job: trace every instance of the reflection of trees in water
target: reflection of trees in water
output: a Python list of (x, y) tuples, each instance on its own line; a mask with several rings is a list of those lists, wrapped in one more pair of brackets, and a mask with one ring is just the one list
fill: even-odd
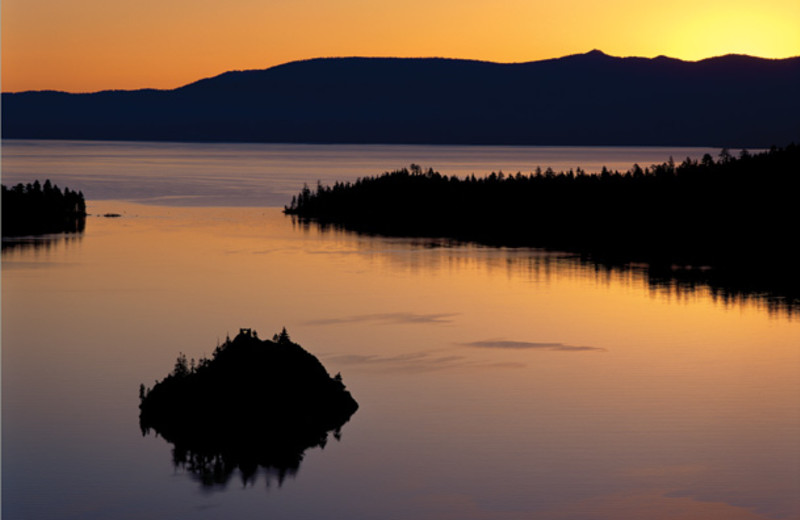
[(773, 274), (760, 269), (752, 273), (697, 267), (672, 265), (657, 265), (596, 259), (591, 256), (532, 248), (511, 248), (486, 246), (443, 239), (385, 237), (372, 234), (361, 234), (330, 224), (322, 224), (292, 217), (297, 228), (305, 232), (317, 231), (334, 238), (340, 237), (344, 244), (354, 244), (359, 254), (378, 256), (405, 269), (428, 270), (478, 268), (491, 272), (505, 272), (533, 281), (547, 281), (551, 279), (587, 279), (597, 283), (620, 283), (627, 286), (637, 285), (645, 288), (654, 295), (676, 301), (685, 301), (695, 297), (708, 296), (714, 303), (726, 306), (754, 305), (772, 314), (794, 316), (800, 312), (800, 288), (777, 271)]
[(82, 239), (82, 233), (70, 233), (66, 234), (61, 234), (45, 235), (25, 237), (5, 237), (2, 241), (2, 251), (4, 255), (20, 251), (25, 251), (32, 250), (36, 252), (42, 252), (46, 253), (54, 250), (62, 246), (70, 247), (79, 243)]
[(760, 270), (754, 273), (691, 268), (677, 266), (666, 269), (654, 267), (645, 268), (646, 280), (651, 291), (678, 299), (686, 299), (699, 293), (707, 293), (713, 302), (728, 307), (752, 304), (772, 314), (793, 317), (800, 313), (800, 291), (795, 282), (789, 282), (781, 276)]
[[(260, 427), (257, 436), (246, 430), (234, 428), (228, 434), (221, 437), (207, 436), (202, 431), (164, 438), (173, 445), (172, 460), (176, 468), (184, 469), (205, 488), (225, 487), (238, 473), (243, 485), (253, 485), (258, 478), (259, 474), (263, 476), (268, 487), (275, 481), (280, 487), (287, 477), (294, 478), (298, 472), (306, 450), (319, 447), (324, 449), (331, 433), (337, 441), (342, 437), (340, 428), (328, 431), (285, 432), (281, 435), (266, 435)], [(279, 430), (281, 425), (271, 425), (274, 429)], [(144, 432), (149, 433), (149, 429), (145, 427)]]
[(225, 485), (238, 469), (245, 484), (254, 481), (257, 474), (263, 471), (269, 483), (275, 477), (280, 485), (287, 476), (295, 475), (307, 449), (326, 446), (330, 432), (338, 441), (341, 428), (359, 407), (346, 389), (339, 374), (332, 378), (316, 357), (291, 341), (285, 330), (270, 341), (259, 339), (254, 331), (243, 329), (236, 337), (217, 347), (212, 358), (188, 361), (182, 353), (170, 374), (151, 388), (140, 385), (140, 426), (145, 436), (152, 430), (173, 445), (173, 463), (187, 471), (207, 487)]

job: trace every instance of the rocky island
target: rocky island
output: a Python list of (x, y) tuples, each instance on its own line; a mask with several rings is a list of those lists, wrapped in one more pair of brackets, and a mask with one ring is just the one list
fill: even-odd
[(233, 340), (228, 339), (215, 350), (212, 358), (188, 362), (184, 354), (179, 356), (172, 372), (150, 389), (140, 385), (140, 425), (144, 435), (153, 430), (174, 445), (173, 458), (176, 466), (185, 467), (205, 485), (224, 484), (236, 469), (240, 470), (245, 481), (253, 479), (259, 468), (278, 475), (280, 483), (286, 475), (296, 472), (307, 448), (325, 445), (330, 431), (338, 440), (341, 428), (358, 408), (358, 404), (346, 389), (339, 374), (332, 378), (318, 359), (291, 340), (285, 329), (270, 340), (261, 340), (252, 329), (242, 329)]

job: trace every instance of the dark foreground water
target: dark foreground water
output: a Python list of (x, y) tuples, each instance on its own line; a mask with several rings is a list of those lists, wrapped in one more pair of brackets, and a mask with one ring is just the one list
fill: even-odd
[[(295, 226), (275, 208), (307, 183), (372, 174), (417, 162), (448, 174), (582, 166), (589, 170), (592, 149), (380, 147), (3, 142), (3, 183), (46, 177), (88, 194), (90, 216), (84, 234), (3, 249), (2, 263), (2, 511), (4, 519), (208, 518), (479, 519), (800, 519), (800, 320), (767, 310), (756, 298), (734, 303), (716, 300), (708, 291), (649, 286), (638, 270), (607, 272), (566, 257), (533, 250), (479, 248), (413, 240), (368, 238)], [(268, 337), (283, 327), (333, 373), (339, 372), (361, 407), (326, 447), (307, 450), (297, 472), (281, 477), (271, 468), (245, 482), (237, 472), (225, 483), (205, 487), (187, 468), (174, 466), (170, 444), (153, 435), (142, 436), (138, 423), (138, 387), (165, 376), (180, 351), (195, 359), (210, 354), (219, 341), (247, 326)], [(652, 150), (637, 163), (661, 162), (676, 151)], [(613, 166), (608, 149), (595, 149), (604, 163)], [(631, 162), (618, 156), (620, 170)]]

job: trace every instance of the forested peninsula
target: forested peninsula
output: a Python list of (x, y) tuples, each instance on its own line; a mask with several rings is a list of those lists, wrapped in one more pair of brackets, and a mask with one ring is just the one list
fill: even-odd
[(562, 172), (538, 168), (532, 174), (496, 172), (484, 177), (457, 178), (417, 166), (331, 186), (305, 187), (283, 211), (300, 219), (358, 232), (394, 236), (441, 237), (495, 246), (533, 247), (579, 253), (596, 261), (618, 263), (645, 262), (657, 268), (691, 267), (712, 269), (716, 276), (741, 279), (758, 272), (759, 283), (791, 289), (797, 297), (798, 280), (795, 230), (798, 224), (797, 199), (800, 187), (800, 147), (793, 145), (752, 154), (744, 150), (735, 155), (724, 149), (716, 159), (707, 153), (701, 160), (670, 161), (645, 167), (635, 164), (625, 173), (606, 169), (592, 175), (580, 169)]
[(47, 179), (43, 186), (38, 180), (33, 183), (24, 184), (20, 183), (10, 188), (2, 184), (2, 236), (18, 236), (68, 232), (80, 232), (85, 228), (86, 207), (83, 193), (72, 191), (67, 187), (63, 191)]

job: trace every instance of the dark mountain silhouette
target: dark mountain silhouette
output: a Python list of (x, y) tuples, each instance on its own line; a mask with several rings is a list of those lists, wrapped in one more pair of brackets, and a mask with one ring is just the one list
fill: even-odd
[(790, 142), (800, 137), (800, 57), (774, 60), (732, 55), (691, 62), (668, 58), (620, 58), (595, 52), (527, 63), (508, 64), (448, 59), (352, 58), (326, 58), (294, 62), (263, 70), (229, 72), (172, 90), (107, 91), (83, 95), (48, 91), (3, 94), (2, 130), (4, 138), (39, 138), (286, 142), (573, 145), (697, 145), (723, 147), (763, 147)]

